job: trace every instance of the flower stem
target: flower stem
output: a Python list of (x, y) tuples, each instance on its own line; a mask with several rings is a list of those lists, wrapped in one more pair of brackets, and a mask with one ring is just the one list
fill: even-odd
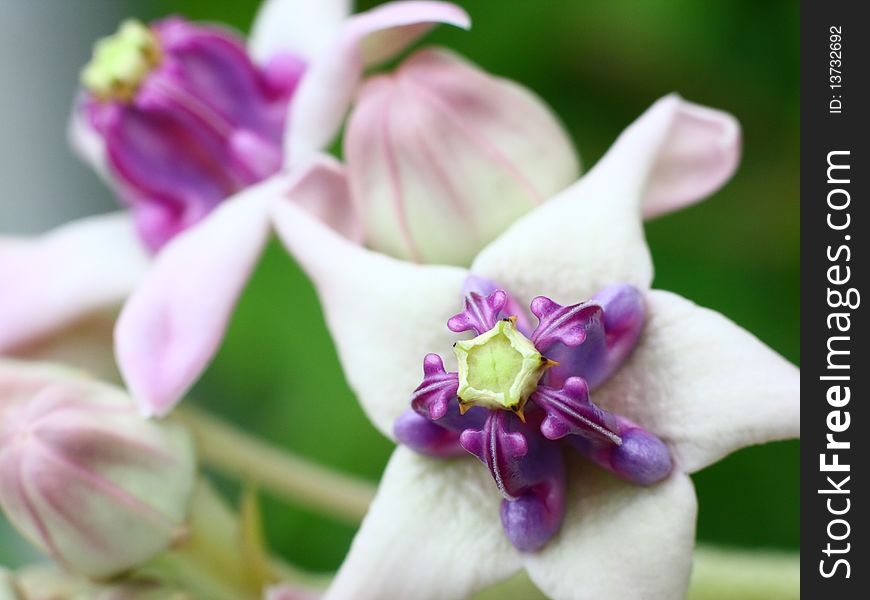
[[(700, 545), (695, 550), (692, 576), (686, 600), (800, 600), (800, 557), (795, 553), (728, 549)], [(473, 600), (498, 600), (504, 598), (521, 598), (525, 600), (547, 600), (547, 596), (538, 590), (525, 572), (521, 572), (513, 577), (473, 596)]]
[(187, 405), (176, 410), (174, 415), (195, 437), (200, 460), (206, 465), (227, 476), (253, 483), (264, 491), (293, 503), (300, 503), (326, 515), (356, 526), (362, 520), (375, 493), (375, 487), (363, 479), (342, 474), (262, 441), (224, 421), (201, 410)]

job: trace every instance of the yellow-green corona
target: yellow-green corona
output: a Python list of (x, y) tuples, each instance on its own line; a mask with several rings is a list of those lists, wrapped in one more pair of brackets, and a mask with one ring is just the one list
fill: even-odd
[(492, 409), (512, 410), (522, 417), (525, 404), (544, 372), (556, 363), (543, 356), (529, 339), (516, 329), (516, 318), (500, 320), (492, 329), (470, 340), (458, 342), (453, 346), (458, 362), (459, 381), (458, 396), (463, 412), (471, 406), (480, 406)]
[(116, 33), (97, 42), (94, 49), (92, 60), (86, 65), (81, 74), (81, 83), (100, 99), (110, 99), (131, 100), (143, 78), (159, 64), (161, 52), (158, 39), (150, 28), (135, 20), (128, 20), (123, 22)]

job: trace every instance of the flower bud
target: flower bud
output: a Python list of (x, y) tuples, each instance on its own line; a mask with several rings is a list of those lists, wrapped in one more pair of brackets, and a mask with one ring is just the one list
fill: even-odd
[(71, 572), (94, 577), (110, 576), (139, 564), (167, 548), (185, 532), (185, 523), (195, 478), (195, 464), (191, 440), (183, 429), (140, 418), (133, 401), (118, 389), (95, 381), (55, 376), (44, 378), (42, 370), (21, 364), (20, 380), (41, 379), (41, 384), (17, 386), (29, 394), (19, 394), (4, 408), (0, 422), (0, 504), (9, 521), (28, 539)]
[(243, 40), (226, 29), (193, 24), (175, 16), (148, 26), (127, 20), (114, 35), (97, 43), (92, 60), (82, 71), (83, 100), (77, 105), (73, 133), (82, 136), (80, 124), (84, 123), (102, 140), (109, 173), (123, 199), (131, 206), (142, 240), (155, 251), (175, 234), (196, 223), (222, 200), (277, 171), (281, 163), (281, 142), (288, 103), (305, 66), (298, 57), (280, 53), (264, 66), (256, 65), (249, 56)]
[(363, 219), (368, 246), (381, 252), (416, 262), (468, 265), (481, 248), (496, 237), (514, 221), (574, 181), (579, 173), (578, 161), (569, 138), (548, 108), (532, 93), (513, 82), (492, 76), (442, 50), (423, 50), (406, 61), (395, 73), (369, 79), (362, 89), (348, 125), (345, 140), (345, 154), (352, 194)]

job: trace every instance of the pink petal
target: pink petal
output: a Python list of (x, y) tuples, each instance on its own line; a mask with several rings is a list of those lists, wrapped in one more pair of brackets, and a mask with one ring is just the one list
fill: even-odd
[(501, 500), (486, 472), (477, 462), (469, 458), (446, 461), (420, 456), (400, 446), (394, 453), (387, 467), (377, 494), (344, 562), (326, 595), (324, 600), (376, 600), (391, 599), (442, 600), (467, 598), (473, 593), (508, 577), (520, 568), (520, 558), (503, 533), (499, 518), (499, 504)]
[(557, 600), (590, 600), (628, 598), (642, 598), (646, 600), (671, 600), (685, 597), (691, 569), (697, 505), (692, 484), (689, 478), (679, 473), (651, 488), (636, 486), (624, 482), (579, 459), (572, 467), (565, 521), (559, 535), (540, 551), (526, 556), (526, 567), (533, 581), (550, 598)]
[(281, 52), (288, 52), (306, 59), (314, 58), (331, 39), (351, 12), (352, 0), (319, 0), (315, 2), (308, 0), (265, 0), (261, 5), (251, 27), (249, 42), (250, 51), (257, 61), (265, 63)]
[(0, 279), (3, 283), (0, 295), (0, 354), (9, 354), (42, 342), (81, 321), (119, 306), (136, 285), (146, 270), (149, 259), (134, 230), (133, 223), (125, 212), (87, 218), (66, 224), (40, 237), (8, 240), (0, 246)]
[(375, 424), (386, 435), (391, 437), (394, 420), (407, 408), (411, 393), (420, 382), (420, 359), (429, 351), (449, 350), (455, 337), (444, 325), (461, 304), (461, 291), (467, 272), (460, 268), (416, 265), (367, 250), (339, 235), (290, 202), (282, 202), (273, 209), (275, 226), (284, 244), (313, 281), (316, 287), (345, 372), (364, 409)]
[(174, 406), (207, 366), (220, 344), (233, 308), (257, 261), (269, 234), (268, 203), (275, 200), (287, 186), (286, 180), (275, 178), (246, 190), (221, 204), (204, 220), (177, 236), (163, 248), (145, 278), (124, 307), (115, 332), (117, 361), (130, 391), (144, 414), (165, 414)]
[(291, 191), (285, 195), (294, 204), (303, 208), (309, 213), (350, 241), (362, 244), (363, 233), (360, 219), (352, 203), (346, 174), (343, 165), (329, 155), (316, 155), (297, 169), (298, 177)]
[(732, 176), (739, 162), (741, 150), (740, 123), (730, 114), (681, 100), (673, 95), (669, 104), (670, 114), (661, 117), (670, 120), (670, 126), (667, 136), (658, 147), (649, 150), (657, 152), (656, 162), (649, 175), (643, 202), (643, 214), (647, 218), (679, 209), (698, 201), (713, 193)]
[(348, 19), (334, 40), (312, 63), (303, 78), (293, 99), (285, 142), (285, 160), (296, 163), (315, 151), (328, 145), (339, 129), (365, 67), (386, 60), (406, 47), (438, 23), (445, 23), (468, 29), (470, 25), (468, 15), (458, 6), (444, 2), (426, 1), (390, 2)]
[(769, 441), (800, 437), (800, 378), (798, 369), (750, 334), (717, 312), (700, 307), (670, 292), (653, 291), (648, 294), (648, 320), (638, 345), (628, 362), (604, 385), (595, 391), (595, 400), (603, 407), (629, 417), (663, 438), (672, 450), (677, 468), (692, 473), (717, 461), (736, 449)]

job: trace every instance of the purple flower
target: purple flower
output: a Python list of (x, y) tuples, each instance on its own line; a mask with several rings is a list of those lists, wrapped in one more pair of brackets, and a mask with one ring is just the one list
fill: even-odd
[(288, 106), (305, 68), (302, 56), (282, 51), (260, 66), (249, 54), (243, 40), (233, 32), (214, 26), (194, 24), (176, 16), (145, 26), (135, 21), (125, 21), (116, 34), (96, 44), (94, 57), (81, 76), (84, 89), (74, 115), (78, 128), (90, 128), (102, 146), (107, 174), (130, 211), (142, 240), (154, 252), (176, 235), (203, 219), (223, 200), (278, 171), (282, 163), (282, 140)]
[[(599, 163), (580, 180), (514, 223), (475, 257), (470, 268), (412, 264), (365, 249), (337, 235), (288, 204), (275, 209), (279, 235), (315, 283), (347, 377), (368, 416), (385, 435), (411, 442), (433, 458), (399, 445), (387, 466), (376, 498), (326, 598), (463, 598), (524, 568), (545, 594), (556, 599), (629, 598), (671, 599), (684, 596), (690, 570), (697, 506), (689, 475), (743, 446), (799, 436), (799, 373), (796, 368), (727, 318), (668, 292), (651, 290), (652, 266), (641, 217), (708, 194), (727, 179), (735, 165), (739, 130), (731, 117), (669, 96), (659, 101), (625, 131)], [(460, 358), (444, 353), (445, 371), (433, 356), (423, 362), (427, 384), (418, 390), (420, 357), (458, 341), (444, 323), (476, 333), (501, 316), (517, 316), (516, 327), (541, 355), (560, 364), (546, 370), (523, 406), (525, 424), (510, 411), (472, 405), (462, 416), (452, 391), (461, 387)], [(512, 396), (500, 371), (464, 382), (477, 389), (496, 381), (508, 407), (519, 407), (524, 393)], [(454, 318), (458, 302), (470, 292), (479, 293), (472, 310)], [(466, 452), (467, 448), (495, 466), (502, 484)], [(542, 327), (535, 333), (519, 302), (530, 304)], [(517, 500), (501, 503), (498, 487)], [(495, 289), (508, 290), (502, 306)], [(408, 411), (409, 395), (419, 411)], [(558, 315), (571, 316), (557, 328)]]
[(359, 239), (358, 221), (350, 206), (342, 167), (333, 159), (317, 154), (335, 136), (365, 69), (390, 59), (438, 23), (469, 27), (468, 15), (454, 4), (428, 1), (392, 2), (351, 17), (347, 0), (312, 3), (295, 0), (266, 0), (256, 18), (248, 48), (231, 32), (169, 18), (150, 27), (126, 23), (116, 37), (98, 47), (94, 64), (82, 75), (89, 91), (77, 101), (69, 127), (73, 146), (119, 193), (131, 211), (73, 222), (36, 239), (0, 238), (0, 277), (11, 292), (0, 295), (0, 354), (8, 356), (56, 356), (58, 349), (71, 364), (80, 364), (82, 334), (99, 338), (99, 366), (105, 371), (115, 370), (106, 354), (111, 326), (121, 304), (130, 296), (117, 327), (116, 359), (130, 390), (145, 414), (166, 413), (183, 395), (215, 354), (234, 306), (272, 230), (271, 205), (295, 202), (349, 239)]

